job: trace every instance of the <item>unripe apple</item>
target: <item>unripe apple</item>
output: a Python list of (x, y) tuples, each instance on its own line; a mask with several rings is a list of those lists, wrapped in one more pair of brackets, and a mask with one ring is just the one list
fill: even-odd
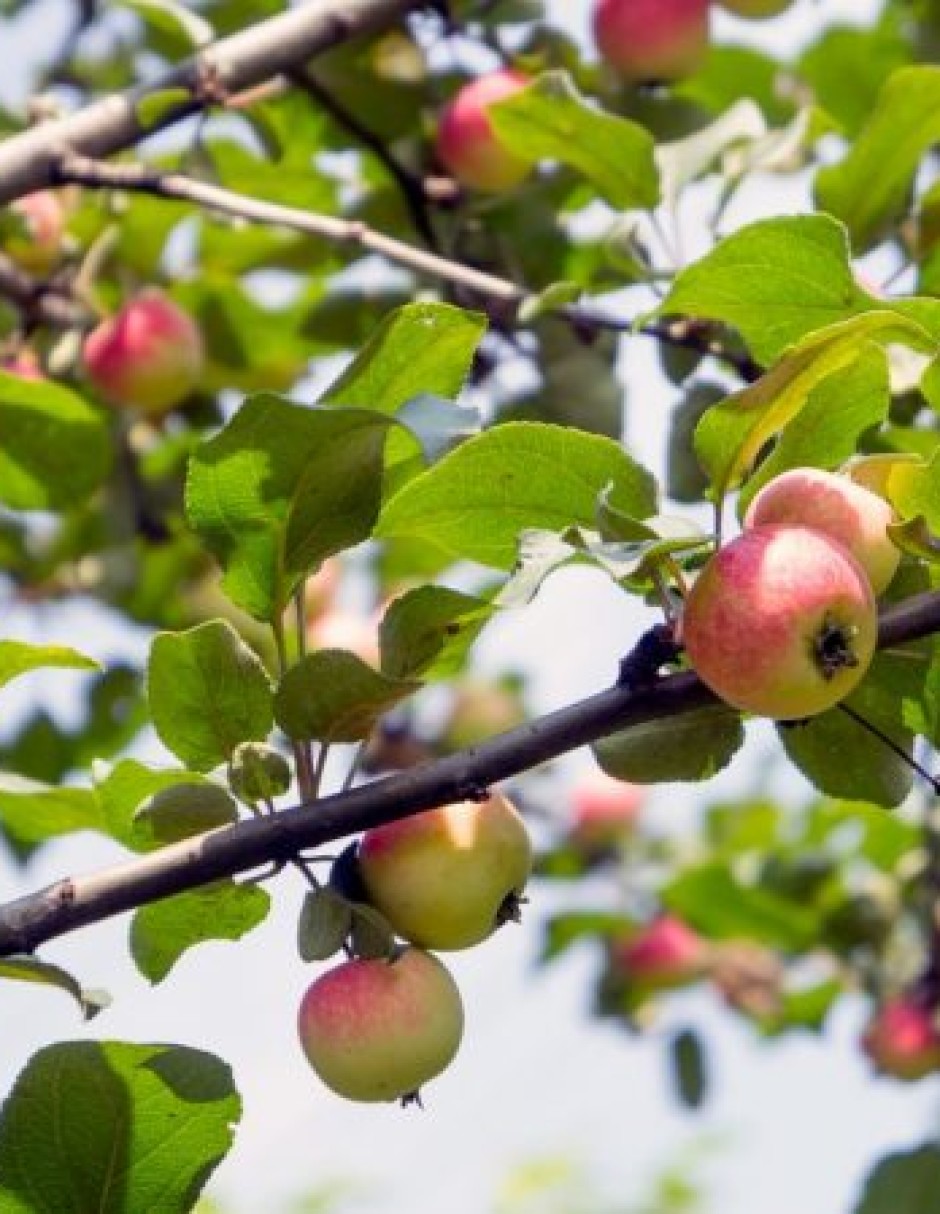
[(590, 848), (600, 848), (617, 842), (634, 826), (646, 796), (645, 790), (640, 786), (613, 778), (596, 769), (582, 777), (571, 789), (571, 822), (570, 837), (576, 844)]
[(601, 56), (624, 77), (635, 82), (675, 81), (693, 74), (702, 66), (709, 46), (709, 0), (597, 0), (593, 16), (594, 37)]
[(372, 829), (363, 836), (358, 853), (360, 872), (369, 899), (401, 937), (421, 947), (454, 951), (476, 945), (493, 933), (503, 922), (518, 916), (518, 902), (532, 868), (532, 847), (524, 822), (508, 799), (496, 792), (482, 802), (468, 801), (451, 804)]
[(11, 210), (19, 217), (24, 229), (22, 235), (12, 236), (5, 244), (5, 252), (23, 268), (35, 274), (44, 274), (53, 267), (61, 251), (66, 222), (63, 202), (54, 190), (41, 190), (21, 197), (10, 204)]
[(142, 291), (115, 315), (101, 322), (84, 343), (84, 361), (89, 378), (104, 398), (113, 405), (133, 408), (148, 414), (161, 414), (181, 403), (198, 384), (203, 372), (205, 357), (201, 333), (192, 318), (164, 293), (153, 288)]
[(900, 996), (884, 1004), (870, 1022), (862, 1038), (862, 1049), (882, 1073), (907, 1081), (915, 1080), (940, 1069), (940, 1035), (935, 1025), (931, 1011), (908, 998)]
[(520, 156), (501, 143), (492, 125), (487, 109), (490, 104), (513, 96), (530, 82), (526, 77), (517, 72), (506, 69), (489, 74), (464, 85), (442, 113), (437, 132), (436, 153), (439, 160), (455, 179), (467, 187), (489, 193), (499, 193), (510, 190), (522, 182), (532, 169), (532, 162)]
[(429, 954), (410, 947), (394, 959), (352, 959), (322, 975), (311, 984), (301, 1002), (298, 1019), (299, 1037), (308, 1061), (324, 1083), (336, 1093), (352, 1100), (373, 1102), (415, 1098), (421, 1086), (442, 1072), (455, 1057), (463, 1032), (463, 1007), (456, 983), (441, 962)]
[(741, 17), (753, 19), (762, 19), (778, 15), (790, 7), (792, 0), (718, 0), (719, 4), (729, 11)]
[(679, 917), (665, 913), (625, 940), (614, 941), (611, 947), (611, 959), (615, 968), (633, 984), (652, 989), (664, 989), (681, 985), (700, 977), (708, 962), (709, 948), (705, 941)]
[(809, 527), (755, 526), (719, 550), (710, 560), (691, 589), (683, 612), (682, 637), (690, 662), (704, 683), (726, 702), (742, 710), (777, 719), (796, 720), (822, 713), (849, 694), (864, 676), (874, 654), (877, 635), (876, 603), (867, 574), (839, 543)]
[(868, 575), (874, 594), (879, 595), (887, 588), (898, 568), (901, 554), (889, 536), (888, 526), (895, 521), (894, 511), (885, 499), (847, 477), (810, 467), (789, 469), (764, 485), (751, 502), (744, 519), (745, 529), (772, 524), (797, 524), (822, 532), (840, 543), (852, 554)]

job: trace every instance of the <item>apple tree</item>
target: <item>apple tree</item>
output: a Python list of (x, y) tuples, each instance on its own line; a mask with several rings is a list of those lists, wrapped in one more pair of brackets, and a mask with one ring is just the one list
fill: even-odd
[[(90, 1017), (106, 1000), (46, 955), (58, 937), (128, 914), (132, 959), (153, 983), (203, 940), (239, 940), (264, 921), (287, 873), (306, 881), (296, 964), (315, 966), (299, 1018), (304, 1051), (325, 1083), (354, 1100), (409, 1099), (457, 1053), (464, 1017), (446, 952), (478, 945), (521, 910), (538, 920), (542, 883), (575, 892), (610, 881), (611, 895), (542, 916), (544, 964), (585, 940), (596, 948), (595, 1011), (638, 1030), (675, 989), (706, 983), (765, 1041), (821, 1030), (842, 997), (861, 992), (871, 1005), (859, 1063), (908, 1083), (940, 1071), (940, 834), (935, 750), (940, 734), (940, 192), (937, 0), (887, 0), (867, 25), (834, 23), (823, 0), (602, 0), (582, 6), (583, 30), (561, 0), (262, 0), (76, 2), (17, 111), (0, 113), (0, 585), (11, 609), (48, 612), (78, 597), (151, 638), (145, 668), (100, 664), (93, 638), (0, 639), (0, 688), (36, 669), (85, 670), (80, 717), (66, 727), (41, 702), (9, 723), (0, 742), (2, 843), (23, 867), (52, 840), (94, 830), (127, 853), (106, 871), (73, 873), (0, 906), (0, 978), (64, 989)], [(112, 1040), (53, 1043), (23, 1062), (0, 1116), (0, 1211), (189, 1211), (230, 1144), (240, 1109), (236, 1078), (222, 1058), (181, 1046)], [(524, 613), (547, 580), (572, 565), (590, 569), (645, 612), (646, 623), (604, 688), (547, 715), (533, 713), (519, 680), (482, 677), (474, 645), (506, 613)], [(875, 1164), (857, 1214), (919, 1214), (940, 1182), (940, 1147), (930, 1143)], [(801, 780), (802, 795), (713, 800), (709, 778), (753, 754), (756, 728)], [(656, 836), (643, 825), (645, 785), (700, 784), (695, 844)], [(586, 746), (596, 766), (546, 818), (531, 772)], [(707, 1098), (707, 1040), (692, 1027), (670, 1043), (681, 1099), (694, 1108)], [(644, 377), (670, 400), (666, 452), (644, 437)], [(755, 23), (782, 30), (779, 55), (748, 43)], [(144, 762), (133, 749), (147, 735), (162, 744), (162, 762)], [(24, 0), (3, 0), (2, 13), (29, 21)]]

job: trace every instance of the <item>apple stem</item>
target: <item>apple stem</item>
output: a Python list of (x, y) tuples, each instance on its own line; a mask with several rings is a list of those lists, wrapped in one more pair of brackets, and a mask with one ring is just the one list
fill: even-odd
[(934, 776), (921, 764), (901, 746), (883, 731), (855, 710), (843, 702), (837, 706), (849, 717), (879, 740), (918, 775), (928, 782), (936, 794), (940, 795), (940, 778)]

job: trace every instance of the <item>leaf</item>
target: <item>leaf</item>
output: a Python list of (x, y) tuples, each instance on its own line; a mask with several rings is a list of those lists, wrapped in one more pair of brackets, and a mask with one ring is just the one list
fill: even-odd
[(815, 191), (818, 206), (847, 223), (855, 247), (862, 249), (874, 243), (890, 223), (906, 210), (914, 177), (922, 156), (940, 137), (940, 68), (930, 65), (907, 66), (893, 72), (882, 87), (875, 109), (846, 157), (838, 164), (821, 169), (816, 176)]
[(108, 832), (95, 794), (91, 789), (53, 786), (11, 774), (2, 774), (0, 778), (0, 816), (4, 829), (20, 843), (27, 844), (40, 843), (50, 838), (86, 829)]
[(138, 14), (149, 26), (181, 43), (184, 51), (196, 49), (207, 45), (215, 39), (215, 32), (211, 24), (202, 17), (175, 0), (110, 0), (121, 7), (130, 9)]
[(483, 600), (444, 587), (424, 586), (409, 591), (392, 602), (384, 614), (379, 631), (382, 671), (392, 679), (445, 678), (460, 670), (470, 648), (495, 609)]
[(940, 1189), (940, 1147), (931, 1142), (915, 1150), (894, 1153), (883, 1158), (868, 1175), (862, 1196), (853, 1214), (934, 1214)]
[(393, 419), (371, 412), (344, 409), (314, 410), (294, 405), (272, 394), (249, 398), (219, 435), (198, 447), (190, 463), (186, 495), (187, 518), (225, 570), (223, 586), (233, 601), (256, 617), (269, 622), (278, 616), (299, 582), (329, 556), (368, 538), (378, 513), (382, 488), (384, 446)]
[(225, 620), (210, 620), (185, 632), (159, 634), (152, 643), (147, 674), (147, 690), (154, 727), (164, 744), (187, 766), (197, 771), (207, 771), (225, 761), (241, 742), (266, 739), (273, 725), (271, 686), (262, 662)]
[(403, 487), (384, 507), (374, 534), (381, 538), (402, 537), (421, 538), (458, 557), (509, 570), (515, 563), (517, 535), (528, 527), (560, 531), (572, 524), (593, 525), (597, 495), (610, 483), (613, 487), (613, 499), (622, 511), (641, 518), (655, 512), (656, 498), (654, 479), (612, 440), (562, 427), (535, 423), (505, 423), (471, 439)]
[(664, 903), (710, 939), (745, 939), (787, 951), (802, 951), (813, 943), (817, 932), (817, 917), (813, 912), (764, 889), (739, 882), (725, 866), (716, 863), (686, 870), (665, 887), (662, 893)]
[(658, 144), (655, 153), (655, 161), (660, 173), (663, 204), (668, 208), (675, 210), (683, 187), (703, 175), (729, 147), (743, 142), (752, 143), (767, 133), (767, 125), (759, 107), (749, 96), (735, 102), (710, 124), (681, 139)]
[(707, 1057), (701, 1037), (694, 1030), (684, 1029), (673, 1036), (670, 1042), (670, 1055), (673, 1079), (676, 1092), (682, 1105), (687, 1109), (694, 1110), (701, 1108), (707, 1096), (708, 1088)]
[(118, 1042), (65, 1042), (46, 1047), (34, 1055), (21, 1072), (3, 1109), (0, 1125), (0, 1208), (4, 1214), (61, 1214), (68, 1210), (94, 1211), (101, 1214), (187, 1214), (212, 1171), (229, 1150), (242, 1107), (227, 1065), (212, 1055), (182, 1046), (129, 1044)]
[(919, 324), (886, 312), (870, 312), (822, 329), (806, 337), (755, 383), (707, 410), (695, 431), (695, 451), (710, 476), (716, 499), (721, 502), (727, 492), (744, 478), (766, 444), (801, 412), (813, 390), (832, 374), (854, 364), (872, 342), (882, 347), (895, 342), (930, 351), (934, 345), (933, 339)]
[(102, 818), (102, 828), (120, 842), (137, 851), (149, 850), (165, 841), (152, 827), (145, 814), (138, 818), (138, 812), (150, 799), (177, 788), (192, 790), (195, 785), (207, 785), (208, 781), (198, 773), (179, 769), (155, 769), (133, 759), (123, 759), (111, 767), (98, 761), (92, 767), (95, 790)]
[(275, 713), (278, 723), (289, 737), (297, 739), (314, 739), (326, 744), (356, 742), (368, 735), (381, 715), (418, 689), (420, 683), (390, 678), (376, 671), (352, 653), (344, 650), (326, 649), (307, 656), (287, 671), (278, 687), (275, 698)]
[(505, 100), (488, 107), (488, 115), (502, 143), (530, 161), (545, 159), (558, 161), (579, 171), (594, 185), (604, 199), (618, 209), (652, 209), (660, 199), (653, 138), (645, 128), (629, 120), (603, 112), (583, 98), (566, 71), (548, 71), (539, 76), (532, 84)]
[(537, 594), (545, 580), (554, 572), (568, 564), (587, 559), (584, 549), (577, 546), (564, 536), (570, 536), (570, 530), (561, 535), (553, 531), (537, 529), (524, 529), (518, 537), (518, 555), (511, 575), (497, 595), (496, 602), (500, 608), (515, 608), (527, 605)]
[(154, 984), (165, 978), (184, 952), (195, 945), (211, 940), (237, 941), (266, 919), (270, 906), (270, 895), (258, 885), (240, 884), (227, 880), (214, 883), (140, 907), (134, 914), (130, 929), (130, 951), (141, 974)]
[(96, 661), (69, 647), (56, 645), (38, 645), (15, 640), (0, 640), (0, 687), (28, 672), (36, 669), (57, 667), (87, 670), (99, 670), (100, 666)]
[(85, 990), (72, 975), (60, 967), (31, 956), (9, 956), (0, 959), (0, 978), (50, 986), (66, 992), (77, 1002), (85, 1019), (90, 1020), (111, 1003), (109, 997), (101, 992)]
[(144, 828), (154, 840), (160, 843), (175, 842), (238, 821), (238, 805), (224, 788), (209, 781), (195, 783), (180, 782), (163, 789), (149, 797), (134, 811), (134, 822), (136, 826)]
[(68, 389), (45, 380), (31, 381), (0, 371), (0, 503), (17, 510), (59, 510), (84, 502), (105, 479), (111, 466), (111, 442), (104, 414)]
[(739, 517), (743, 517), (749, 503), (761, 487), (788, 469), (809, 466), (830, 470), (838, 468), (855, 453), (859, 437), (867, 430), (878, 426), (886, 418), (890, 401), (887, 360), (884, 351), (874, 346), (861, 351), (857, 361), (833, 373), (812, 389), (802, 410), (783, 428), (772, 452), (759, 466), (742, 490), (738, 504)]
[(321, 402), (325, 405), (355, 407), (389, 415), (393, 414), (413, 398), (426, 395), (453, 398), (459, 393), (470, 371), (477, 347), (486, 330), (487, 322), (482, 315), (441, 303), (417, 303), (398, 308), (384, 320), (350, 365), (328, 390)]
[(773, 217), (747, 225), (718, 243), (711, 252), (679, 273), (657, 313), (661, 315), (691, 315), (720, 321), (738, 329), (756, 360), (769, 366), (788, 346), (813, 331), (846, 319), (879, 305), (857, 284), (850, 266), (848, 241), (844, 227), (827, 215)]
[(341, 948), (352, 928), (353, 914), (349, 902), (329, 887), (320, 887), (306, 891), (298, 923), (297, 942), (299, 955), (303, 961), (308, 962), (327, 960)]
[(643, 723), (594, 742), (593, 750), (601, 767), (610, 775), (618, 779), (636, 783), (704, 781), (726, 766), (744, 743), (744, 730), (739, 713), (722, 705), (716, 705), (681, 715)]
[(631, 920), (621, 912), (602, 910), (586, 910), (582, 911), (566, 911), (552, 916), (545, 921), (543, 928), (543, 939), (539, 957), (540, 963), (546, 963), (559, 957), (575, 944), (585, 939), (594, 940), (599, 937), (615, 937), (623, 935), (632, 925)]

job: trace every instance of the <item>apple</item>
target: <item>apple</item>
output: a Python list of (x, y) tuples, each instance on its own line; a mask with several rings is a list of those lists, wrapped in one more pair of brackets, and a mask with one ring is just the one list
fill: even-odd
[(615, 779), (597, 769), (583, 776), (572, 787), (570, 795), (571, 811), (570, 839), (576, 844), (591, 848), (605, 847), (617, 842), (634, 826), (646, 796), (645, 790), (640, 786)]
[(347, 1099), (368, 1102), (416, 1099), (420, 1087), (443, 1071), (455, 1057), (463, 1032), (463, 1010), (459, 990), (449, 972), (439, 960), (423, 951), (408, 947), (395, 959), (352, 959), (319, 976), (307, 989), (299, 1008), (298, 1029), (302, 1047), (314, 1071), (331, 1090)]
[(890, 504), (881, 496), (848, 477), (809, 467), (801, 467), (787, 470), (764, 485), (751, 502), (744, 519), (745, 528), (776, 524), (799, 524), (824, 533), (847, 548), (866, 572), (876, 596), (885, 590), (897, 571), (901, 554), (889, 535), (888, 528), (896, 519)]
[(467, 678), (457, 687), (449, 714), (446, 719), (441, 732), (442, 745), (448, 750), (460, 750), (475, 745), (496, 734), (506, 732), (522, 724), (526, 715), (519, 690), (507, 684)]
[(351, 651), (364, 662), (376, 668), (380, 663), (380, 651), (377, 618), (367, 619), (351, 611), (332, 607), (308, 622), (307, 640), (311, 647), (317, 649), (341, 649)]
[(152, 415), (162, 414), (182, 402), (197, 387), (203, 372), (205, 357), (201, 333), (192, 318), (160, 290), (151, 288), (143, 291), (131, 300), (115, 315), (101, 322), (85, 340), (83, 355), (88, 376), (105, 400), (116, 406), (133, 408)]
[(594, 37), (601, 56), (626, 79), (636, 82), (675, 81), (693, 74), (702, 66), (709, 46), (709, 0), (597, 0), (593, 14)]
[(718, 0), (719, 4), (727, 10), (741, 17), (753, 19), (762, 19), (778, 15), (790, 7), (792, 0)]
[(316, 572), (307, 578), (304, 589), (304, 608), (307, 625), (312, 626), (333, 609), (342, 579), (342, 568), (339, 558), (325, 559)]
[(849, 694), (864, 676), (874, 654), (877, 636), (876, 602), (866, 573), (846, 549), (826, 535), (804, 526), (755, 526), (722, 548), (711, 558), (690, 590), (684, 609), (680, 633), (690, 662), (702, 681), (727, 703), (745, 711), (781, 720), (797, 720), (821, 713)]
[(369, 899), (399, 935), (417, 946), (442, 950), (456, 950), (471, 947), (491, 935), (503, 922), (517, 917), (519, 900), (532, 868), (532, 847), (524, 821), (508, 799), (494, 792), (486, 800), (458, 802), (371, 829), (362, 837), (358, 852), (359, 870)]
[(40, 190), (22, 197), (11, 203), (10, 208), (18, 217), (22, 225), (22, 233), (9, 238), (4, 245), (4, 251), (24, 269), (36, 274), (46, 274), (55, 264), (61, 252), (66, 223), (65, 210), (60, 196), (53, 190)]
[(900, 996), (886, 1002), (875, 1014), (862, 1037), (862, 1049), (882, 1073), (907, 1081), (915, 1080), (940, 1069), (940, 1033), (935, 1025), (933, 1012), (908, 997)]
[(614, 940), (611, 950), (611, 958), (615, 969), (635, 985), (653, 989), (665, 989), (685, 984), (701, 976), (708, 962), (709, 948), (705, 941), (680, 918), (665, 912), (639, 931), (622, 940)]
[(521, 183), (532, 169), (532, 162), (518, 155), (500, 142), (487, 113), (488, 105), (515, 95), (529, 83), (528, 77), (506, 68), (481, 77), (465, 85), (444, 109), (438, 127), (436, 143), (437, 158), (456, 180), (465, 186), (482, 192), (501, 193), (512, 189)]

